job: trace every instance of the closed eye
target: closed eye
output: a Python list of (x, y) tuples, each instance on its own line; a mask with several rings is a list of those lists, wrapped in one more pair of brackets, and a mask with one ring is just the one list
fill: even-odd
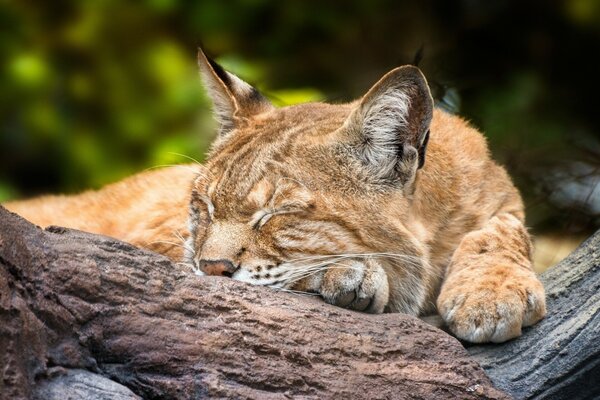
[(268, 210), (263, 209), (256, 212), (253, 216), (250, 222), (250, 225), (256, 230), (260, 229), (273, 215), (273, 213)]
[(296, 213), (303, 212), (306, 210), (295, 208), (280, 208), (282, 209), (275, 210), (263, 209), (256, 212), (251, 219), (250, 224), (255, 230), (259, 230), (263, 226), (274, 216), (278, 215)]

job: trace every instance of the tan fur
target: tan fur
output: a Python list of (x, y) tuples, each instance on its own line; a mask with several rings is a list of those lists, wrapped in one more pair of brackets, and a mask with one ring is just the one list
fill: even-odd
[(90, 191), (74, 196), (45, 196), (23, 201), (10, 202), (3, 204), (6, 208), (43, 227), (57, 225), (111, 236), (166, 255), (178, 261), (183, 257), (181, 235), (187, 237), (186, 227), (191, 189), (191, 182), (198, 173), (197, 166), (181, 166), (154, 170), (141, 173), (114, 184), (109, 185), (98, 191)]
[[(491, 161), (484, 137), (460, 118), (435, 109), (431, 115), (430, 97), (420, 73), (412, 68), (391, 71), (360, 101), (344, 105), (306, 104), (276, 109), (238, 80), (229, 79), (200, 54), (200, 65), (221, 119), (221, 132), (204, 166), (193, 165), (146, 172), (100, 190), (72, 197), (47, 197), (4, 205), (41, 226), (55, 224), (110, 235), (153, 250), (206, 271), (225, 271), (235, 279), (282, 289), (316, 292), (332, 304), (369, 312), (391, 311), (422, 315), (437, 311), (458, 337), (475, 342), (504, 341), (519, 335), (522, 327), (535, 323), (545, 315), (544, 290), (531, 268), (531, 241), (523, 224), (524, 214), (521, 198), (503, 169)], [(424, 168), (416, 170), (425, 130), (431, 131)], [(405, 119), (388, 132), (386, 124), (398, 115)], [(375, 141), (363, 139), (366, 132), (381, 136)], [(389, 147), (397, 146), (398, 152), (386, 153)], [(406, 101), (404, 106), (395, 108), (394, 102)], [(399, 140), (389, 136), (399, 131)]]

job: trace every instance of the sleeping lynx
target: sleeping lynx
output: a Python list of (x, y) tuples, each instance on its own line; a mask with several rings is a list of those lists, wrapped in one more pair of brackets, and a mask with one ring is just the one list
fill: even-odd
[[(220, 131), (205, 164), (174, 167), (140, 174), (100, 190), (70, 197), (50, 196), (5, 205), (39, 225), (57, 224), (113, 236), (186, 262), (209, 275), (219, 275), (260, 285), (319, 293), (329, 303), (370, 313), (395, 312), (423, 315), (437, 311), (456, 336), (472, 342), (500, 342), (519, 336), (522, 327), (534, 324), (546, 314), (544, 290), (531, 268), (531, 241), (523, 224), (524, 212), (520, 197), (503, 168), (491, 161), (484, 137), (461, 119), (434, 108), (426, 80), (416, 67), (406, 66), (391, 70), (360, 99), (348, 104), (315, 103), (276, 108), (249, 85), (199, 53), (199, 62), (204, 83), (213, 101)], [(175, 243), (178, 237), (186, 242), (183, 247)]]

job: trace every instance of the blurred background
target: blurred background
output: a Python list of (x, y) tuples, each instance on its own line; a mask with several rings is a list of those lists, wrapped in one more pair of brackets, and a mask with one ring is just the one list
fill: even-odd
[(185, 155), (201, 161), (216, 129), (196, 69), (196, 48), (202, 43), (208, 53), (228, 69), (256, 86), (278, 105), (317, 100), (346, 101), (360, 96), (384, 73), (401, 64), (417, 62), (427, 76), (439, 106), (464, 116), (487, 135), (495, 158), (506, 165), (526, 199), (528, 224), (537, 239), (536, 267), (539, 271), (568, 254), (579, 242), (600, 227), (600, 122), (597, 97), (600, 93), (600, 2), (596, 0), (531, 1), (471, 0), (422, 1), (376, 0), (317, 1), (213, 0), (186, 1), (168, 0), (87, 0), (1, 0), (0, 9), (0, 201), (52, 192), (73, 193), (88, 188), (96, 188), (152, 166), (189, 162)]

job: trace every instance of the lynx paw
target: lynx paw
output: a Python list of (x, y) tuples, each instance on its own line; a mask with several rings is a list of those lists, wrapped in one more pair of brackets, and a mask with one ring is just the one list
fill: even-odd
[(370, 260), (357, 260), (350, 259), (337, 262), (326, 269), (322, 274), (311, 277), (310, 282), (303, 282), (299, 290), (310, 290), (318, 292), (326, 302), (341, 307), (371, 313), (382, 313), (388, 301), (388, 282), (386, 274), (382, 267), (377, 262)]
[(437, 301), (438, 311), (452, 332), (461, 339), (476, 343), (489, 342), (502, 342), (521, 335), (521, 327), (531, 325), (542, 319), (545, 314), (545, 295), (543, 287), (533, 271), (526, 270), (513, 266), (497, 266), (482, 275), (481, 270), (467, 268), (450, 276), (444, 285)]

